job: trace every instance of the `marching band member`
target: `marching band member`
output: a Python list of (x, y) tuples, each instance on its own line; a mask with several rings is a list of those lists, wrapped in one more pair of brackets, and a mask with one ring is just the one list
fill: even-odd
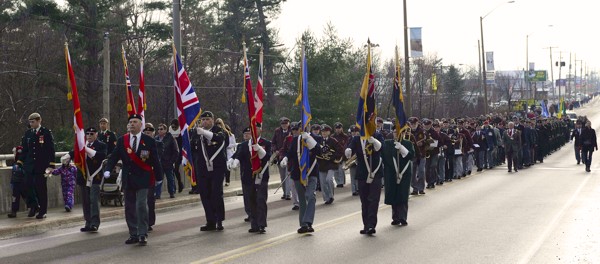
[(400, 139), (394, 132), (394, 139), (385, 140), (382, 155), (384, 169), (385, 203), (392, 206), (392, 225), (400, 225), (404, 226), (408, 224), (407, 221), (408, 203), (412, 169), (411, 171), (412, 158), (416, 154), (412, 143), (407, 137), (411, 135), (409, 131), (403, 131)]

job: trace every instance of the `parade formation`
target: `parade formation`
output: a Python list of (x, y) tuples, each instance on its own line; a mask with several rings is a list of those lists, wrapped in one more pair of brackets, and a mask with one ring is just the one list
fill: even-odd
[[(546, 109), (508, 113), (493, 113), (476, 117), (453, 117), (437, 118), (406, 116), (397, 62), (392, 102), (395, 109), (395, 117), (385, 119), (376, 115), (374, 76), (372, 71), (370, 47), (367, 56), (367, 68), (358, 100), (356, 123), (350, 125), (337, 122), (332, 125), (314, 123), (310, 108), (307, 63), (302, 47), (298, 97), (296, 103), (300, 114), (296, 118), (281, 117), (270, 141), (263, 137), (262, 83), (253, 90), (247, 63), (245, 71), (244, 100), (248, 107), (248, 127), (243, 130), (242, 142), (236, 142), (236, 136), (226, 123), (212, 112), (203, 109), (177, 53), (174, 48), (175, 91), (179, 117), (169, 125), (159, 124), (156, 129), (143, 114), (144, 107), (129, 107), (127, 133), (120, 136), (109, 130), (109, 119), (103, 118), (98, 121), (98, 128), (91, 126), (84, 130), (68, 50), (67, 55), (71, 93), (74, 109), (75, 148), (61, 158), (61, 165), (53, 163), (55, 152), (52, 132), (43, 126), (41, 114), (33, 113), (29, 116), (30, 127), (25, 133), (19, 146), (15, 147), (15, 163), (11, 180), (13, 187), (13, 204), (8, 217), (16, 218), (21, 198), (25, 199), (29, 212), (28, 217), (47, 218), (47, 174), (61, 175), (65, 209), (68, 213), (73, 207), (75, 185), (79, 186), (82, 197), (84, 222), (81, 232), (98, 232), (100, 227), (100, 201), (101, 185), (112, 178), (116, 170), (124, 199), (125, 215), (130, 237), (124, 243), (146, 245), (157, 219), (154, 210), (155, 199), (161, 199), (163, 178), (166, 182), (170, 199), (183, 188), (181, 176), (188, 177), (193, 187), (192, 193), (199, 193), (205, 217), (199, 230), (203, 232), (216, 232), (227, 229), (223, 188), (229, 185), (231, 170), (240, 170), (246, 220), (249, 224), (248, 233), (265, 234), (268, 226), (268, 186), (271, 166), (276, 166), (283, 200), (290, 200), (291, 210), (298, 213), (298, 234), (314, 233), (317, 193), (321, 193), (323, 205), (335, 203), (335, 188), (350, 188), (352, 196), (359, 196), (363, 228), (357, 233), (367, 235), (375, 235), (378, 224), (378, 212), (382, 191), (385, 204), (392, 206), (391, 226), (408, 226), (409, 196), (426, 195), (427, 190), (508, 163), (508, 173), (514, 174), (543, 162), (546, 157), (572, 140), (577, 164), (583, 163), (587, 172), (591, 172), (592, 153), (598, 149), (595, 131), (587, 118), (582, 116), (574, 122), (564, 115), (549, 116)], [(393, 124), (391, 130), (382, 126), (387, 120)], [(134, 106), (133, 97), (128, 100), (128, 105)], [(184, 168), (184, 175), (179, 175), (179, 167)]]

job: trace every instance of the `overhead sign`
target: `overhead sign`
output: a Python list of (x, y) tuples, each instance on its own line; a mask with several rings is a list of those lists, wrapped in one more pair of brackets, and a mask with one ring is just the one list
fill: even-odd
[(530, 80), (534, 82), (542, 82), (547, 81), (547, 71), (543, 70), (539, 71), (535, 71), (535, 73), (531, 78)]

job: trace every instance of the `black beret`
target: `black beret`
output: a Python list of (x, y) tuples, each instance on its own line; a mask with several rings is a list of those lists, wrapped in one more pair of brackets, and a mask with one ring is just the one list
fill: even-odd
[(204, 111), (200, 116), (200, 118), (205, 118), (209, 117), (210, 118), (214, 118), (214, 114), (210, 111)]
[(139, 114), (133, 114), (129, 116), (128, 121), (135, 118), (136, 119), (142, 120), (142, 116)]

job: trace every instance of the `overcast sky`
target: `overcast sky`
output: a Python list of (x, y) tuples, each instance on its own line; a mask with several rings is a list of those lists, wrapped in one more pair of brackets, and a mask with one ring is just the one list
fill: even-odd
[[(591, 71), (596, 68), (600, 60), (600, 52), (596, 51), (600, 43), (600, 38), (598, 34), (600, 2), (590, 0), (517, 0), (513, 3), (497, 0), (407, 0), (408, 27), (422, 27), (423, 50), (425, 55), (436, 54), (443, 59), (443, 64), (463, 64), (478, 67), (478, 53), (477, 42), (480, 38), (479, 16), (484, 16), (493, 10), (483, 21), (485, 50), (494, 52), (496, 70), (519, 70), (526, 67), (526, 36), (529, 35), (529, 62), (535, 62), (536, 70), (550, 70), (550, 53), (548, 47), (553, 46), (553, 60), (558, 61), (560, 50), (565, 63), (569, 64), (569, 53), (578, 60), (583, 60)], [(402, 0), (288, 0), (283, 4), (281, 16), (271, 25), (279, 29), (280, 40), (289, 48), (293, 47), (296, 40), (304, 30), (309, 29), (320, 36), (326, 24), (330, 22), (337, 28), (339, 36), (343, 38), (351, 38), (357, 46), (363, 46), (369, 37), (373, 43), (380, 44), (379, 51), (384, 58), (392, 58), (394, 47), (397, 43), (403, 55), (403, 13)], [(554, 77), (558, 80), (558, 68), (554, 68)], [(562, 67), (563, 78), (568, 68)]]

